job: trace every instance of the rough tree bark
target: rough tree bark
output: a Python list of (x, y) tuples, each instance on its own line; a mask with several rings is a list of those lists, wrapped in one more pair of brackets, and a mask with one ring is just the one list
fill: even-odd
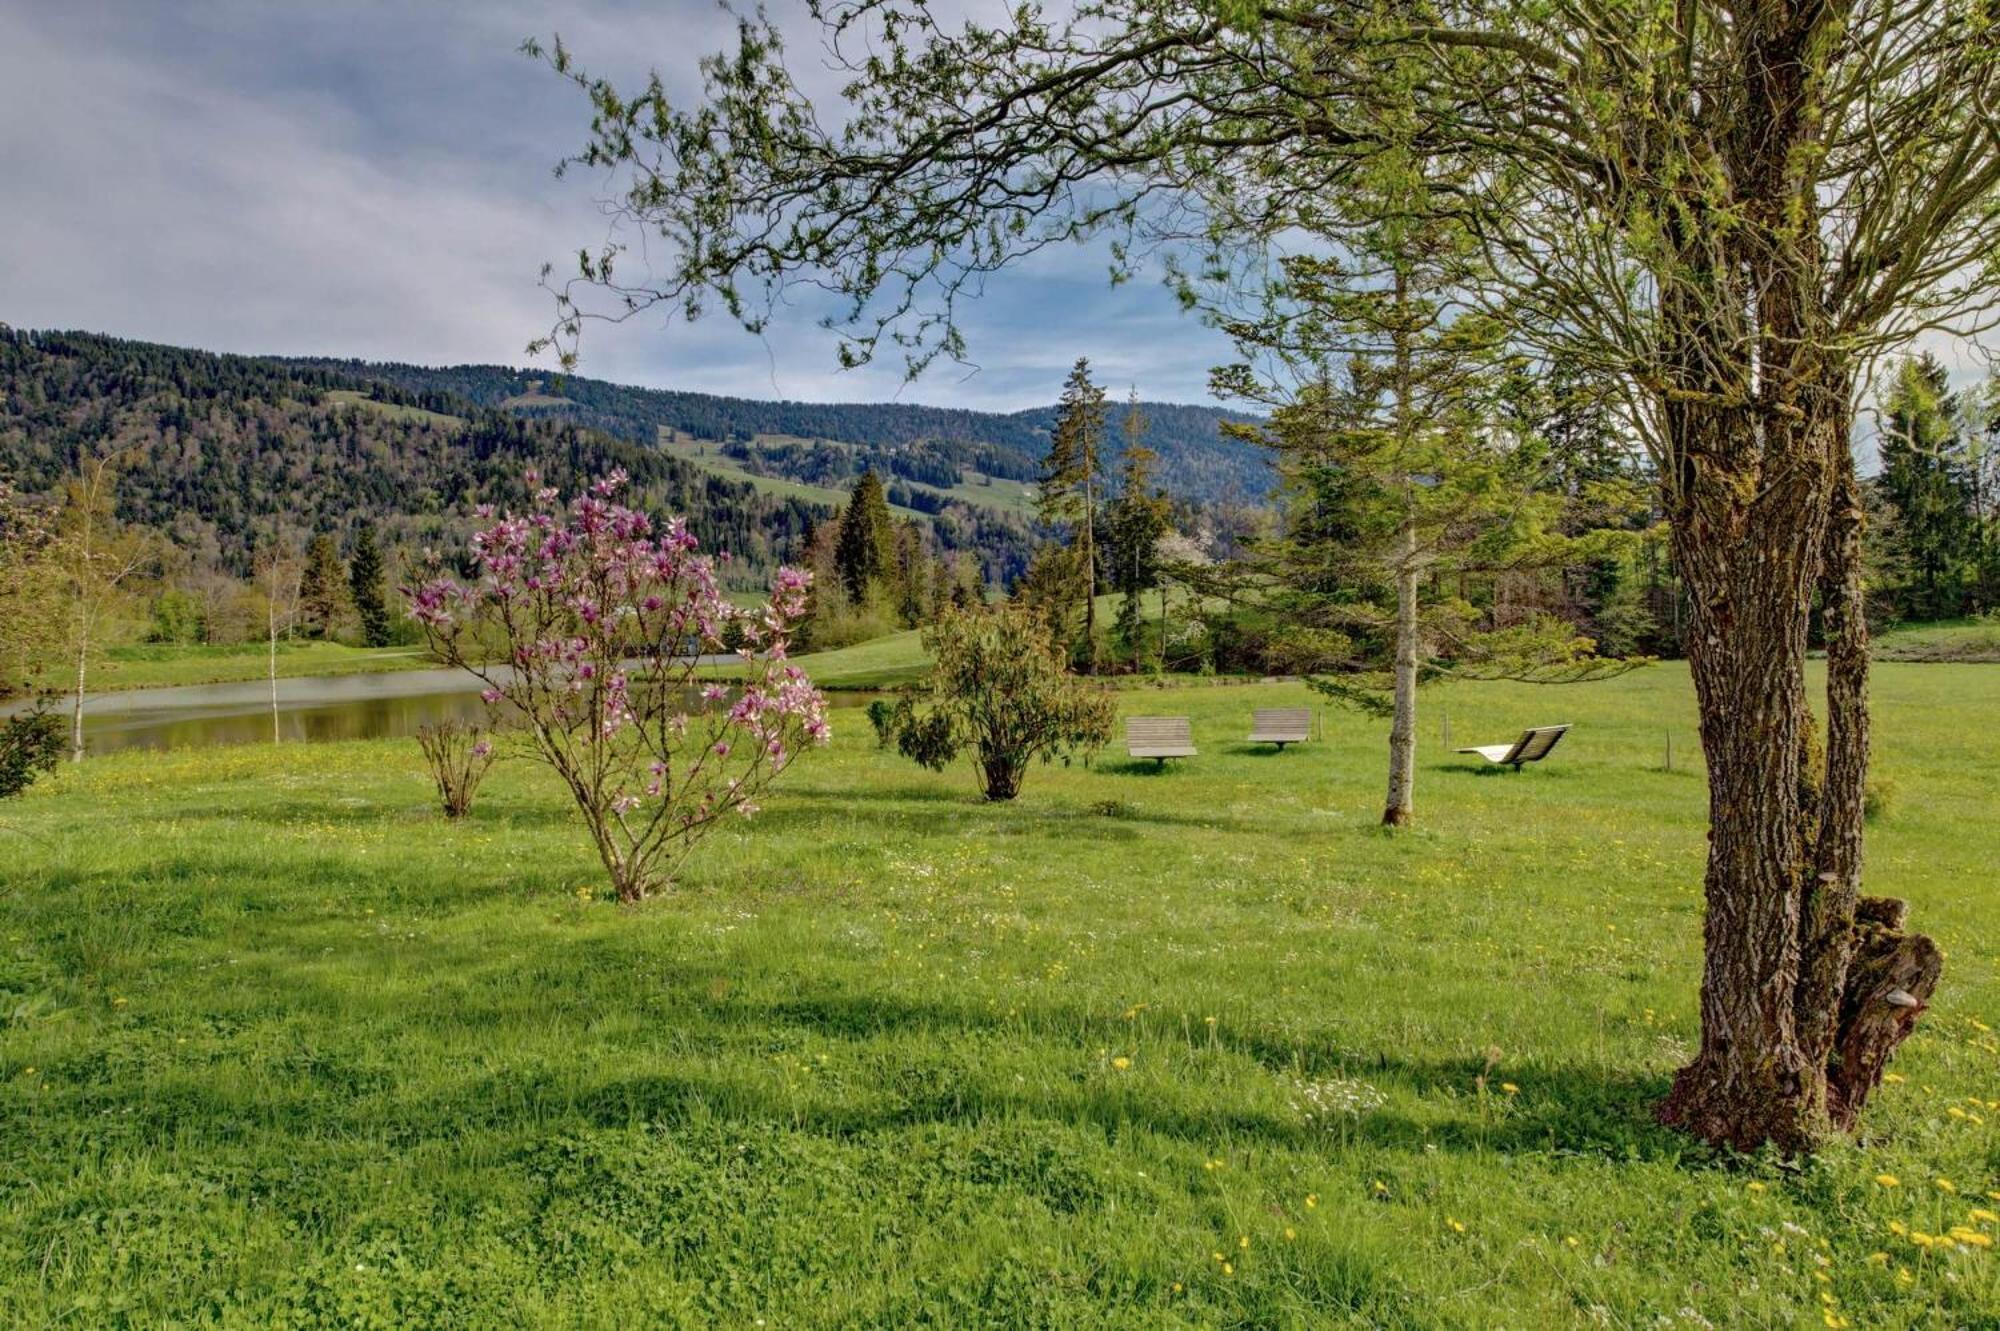
[[(1663, 477), (1675, 551), (1691, 596), (1687, 651), (1700, 703), (1710, 802), (1700, 1048), (1658, 1110), (1662, 1120), (1719, 1145), (1805, 1150), (1853, 1119), (1936, 983), (1942, 959), (1928, 939), (1902, 936), (1900, 903), (1875, 902), (1858, 912), (1867, 755), (1867, 641), (1860, 603), (1861, 514), (1849, 440), (1851, 382), (1833, 344), (1821, 293), (1828, 289), (1815, 198), (1799, 167), (1820, 145), (1811, 7), (1779, 3), (1746, 24), (1739, 84), (1744, 98), (1720, 133), (1719, 155), (1742, 220), (1721, 252), (1689, 243), (1661, 300), (1674, 351), (1660, 403), (1670, 466)], [(1825, 763), (1805, 687), (1807, 635), (1815, 595), (1825, 607), (1829, 651)], [(1695, 225), (1685, 236), (1713, 240), (1715, 228)]]

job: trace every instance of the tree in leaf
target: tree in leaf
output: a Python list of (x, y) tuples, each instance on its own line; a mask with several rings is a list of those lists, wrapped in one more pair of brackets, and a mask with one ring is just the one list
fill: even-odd
[(387, 598), (384, 563), (373, 525), (363, 525), (356, 537), (348, 567), (348, 578), (352, 601), (361, 628), (364, 646), (383, 647), (390, 645), (392, 634)]
[(127, 581), (158, 559), (158, 543), (145, 531), (124, 525), (117, 516), (115, 490), (117, 472), (131, 461), (137, 451), (129, 448), (83, 459), (77, 472), (65, 482), (63, 501), (55, 514), (55, 539), (48, 553), (64, 600), (60, 628), (64, 658), (73, 665), (70, 736), (72, 761), (84, 758), (83, 712), (89, 667), (100, 656), (106, 627)]
[[(718, 305), (757, 329), (797, 284), (832, 290), (850, 311), (840, 355), (849, 365), (898, 347), (910, 372), (967, 349), (957, 312), (1006, 265), (1064, 242), (1110, 236), (1121, 275), (1164, 245), (1180, 295), (1197, 309), (1274, 283), (1278, 252), (1339, 253), (1347, 230), (1338, 205), (1381, 147), (1383, 117), (1417, 109), (1404, 144), (1460, 181), (1437, 205), (1479, 238), (1479, 304), (1508, 318), (1510, 336), (1615, 379), (1626, 420), (1652, 456), (1679, 577), (1709, 785), (1700, 1043), (1658, 1114), (1710, 1143), (1801, 1151), (1852, 1125), (1937, 986), (1944, 958), (1931, 940), (1905, 931), (1902, 905), (1860, 896), (1868, 743), (1861, 492), (1848, 441), (1867, 365), (1927, 330), (1991, 327), (2000, 250), (2000, 74), (1986, 5), (1776, 0), (1726, 7), (1675, 0), (1445, 0), (1419, 7), (1355, 0), (1288, 6), (1181, 0), (1097, 0), (1064, 17), (1031, 5), (955, 29), (915, 0), (857, 0), (822, 7), (842, 107), (814, 106), (769, 19), (745, 20), (735, 50), (702, 63), (703, 93), (669, 103), (665, 77), (631, 90), (586, 73), (560, 43), (541, 54), (589, 98), (590, 136), (574, 161), (621, 173), (620, 221), (661, 239), (648, 278), (626, 278), (616, 242), (582, 254), (549, 336), (570, 363), (587, 319)], [(1807, 629), (1815, 600), (1826, 625), (1825, 725), (1807, 704)]]
[(341, 561), (337, 545), (331, 533), (323, 531), (313, 536), (307, 547), (299, 583), (299, 613), (306, 633), (312, 637), (331, 638), (347, 605), (348, 574)]
[(1592, 643), (1553, 615), (1496, 623), (1465, 597), (1469, 580), (1560, 562), (1575, 546), (1552, 530), (1560, 502), (1550, 488), (1547, 442), (1510, 427), (1509, 391), (1517, 379), (1504, 323), (1480, 311), (1468, 295), (1480, 258), (1476, 238), (1437, 204), (1465, 184), (1412, 149), (1419, 124), (1414, 103), (1385, 108), (1375, 151), (1340, 204), (1345, 245), (1340, 257), (1287, 256), (1283, 283), (1253, 316), (1224, 325), (1245, 352), (1311, 377), (1295, 392), (1244, 362), (1216, 374), (1218, 388), (1276, 407), (1263, 439), (1276, 449), (1291, 529), (1255, 567), (1285, 637), (1316, 689), (1391, 718), (1384, 825), (1401, 826), (1414, 820), (1418, 685), (1448, 675), (1543, 679), (1593, 678), (1621, 666), (1595, 657)]
[(53, 557), (55, 538), (50, 514), (43, 507), (23, 501), (8, 482), (0, 479), (0, 701), (28, 688), (62, 639), (61, 582)]
[(1027, 770), (1034, 761), (1065, 760), (1102, 746), (1110, 739), (1116, 709), (1112, 695), (1069, 674), (1067, 652), (1055, 641), (1042, 617), (1025, 607), (1004, 603), (995, 607), (954, 610), (922, 633), (923, 643), (934, 664), (924, 683), (900, 697), (891, 724), (900, 753), (927, 768), (940, 771), (964, 754), (970, 757), (988, 801), (1016, 798)]

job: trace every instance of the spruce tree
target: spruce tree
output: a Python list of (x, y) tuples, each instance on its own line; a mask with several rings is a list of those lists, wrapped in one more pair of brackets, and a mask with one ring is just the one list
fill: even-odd
[(852, 603), (859, 607), (871, 601), (878, 586), (891, 576), (896, 566), (896, 530), (881, 480), (871, 468), (864, 471), (851, 492), (849, 503), (841, 514), (835, 544), (835, 566)]
[(1896, 593), (1897, 608), (1909, 618), (1936, 619), (1963, 614), (1978, 548), (1975, 524), (1973, 475), (1959, 427), (1957, 398), (1949, 391), (1946, 369), (1929, 355), (1900, 363), (1885, 399), (1879, 447), (1882, 466), (1874, 485), (1897, 513), (1893, 531), (1906, 580)]
[(357, 536), (349, 563), (348, 577), (353, 603), (361, 628), (364, 644), (369, 647), (384, 647), (390, 644), (391, 625), (386, 599), (384, 564), (373, 526), (364, 525)]
[(1142, 655), (1142, 595), (1158, 582), (1157, 544), (1169, 525), (1166, 499), (1152, 481), (1157, 454), (1144, 443), (1149, 424), (1139, 405), (1135, 388), (1120, 427), (1125, 441), (1121, 459), (1120, 496), (1109, 505), (1106, 524), (1110, 585), (1122, 595), (1113, 633), (1121, 653), (1136, 666)]
[(1093, 670), (1099, 655), (1095, 632), (1094, 598), (1097, 588), (1097, 556), (1095, 530), (1101, 496), (1102, 450), (1106, 428), (1105, 392), (1090, 379), (1088, 359), (1079, 357), (1066, 380), (1040, 481), (1038, 508), (1041, 521), (1066, 536), (1070, 567), (1062, 576), (1072, 583), (1062, 600), (1083, 600), (1083, 656)]

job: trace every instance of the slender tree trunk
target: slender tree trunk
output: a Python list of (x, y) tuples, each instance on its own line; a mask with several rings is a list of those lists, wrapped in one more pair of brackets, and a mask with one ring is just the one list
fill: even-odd
[[(1419, 653), (1418, 596), (1420, 573), (1415, 491), (1409, 475), (1399, 477), (1405, 511), (1398, 536), (1394, 570), (1397, 590), (1395, 652), (1393, 671), (1393, 716), (1390, 737), (1387, 793), (1382, 823), (1388, 826), (1407, 826), (1414, 818), (1414, 798), (1417, 684)], [(1404, 470), (1409, 470), (1416, 426), (1412, 407), (1413, 369), (1408, 320), (1407, 278), (1399, 266), (1394, 276), (1393, 296), (1395, 320), (1392, 332), (1396, 438)]]
[(1417, 534), (1414, 522), (1406, 519), (1399, 542), (1393, 718), (1389, 742), (1388, 786), (1383, 822), (1387, 826), (1406, 826), (1413, 820), (1419, 652)]
[(1097, 456), (1095, 446), (1084, 449), (1084, 520), (1080, 543), (1085, 573), (1085, 621), (1086, 655), (1090, 674), (1099, 673), (1098, 639), (1095, 630), (1095, 582), (1096, 566), (1094, 542), (1094, 477)]
[(71, 756), (73, 762), (81, 762), (85, 756), (83, 716), (89, 643), (89, 630), (80, 618), (78, 629), (78, 638), (75, 669), (75, 680), (71, 724)]
[(268, 639), (267, 666), (273, 744), (281, 742), (276, 664), (277, 620), (274, 602), (267, 605), (267, 635)]

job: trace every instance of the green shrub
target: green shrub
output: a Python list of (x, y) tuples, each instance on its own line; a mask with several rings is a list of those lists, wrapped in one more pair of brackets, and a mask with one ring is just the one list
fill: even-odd
[(64, 735), (60, 719), (41, 705), (0, 721), (0, 798), (14, 796), (26, 789), (38, 776), (53, 770), (63, 753)]
[(891, 721), (900, 753), (926, 767), (940, 771), (963, 752), (970, 753), (988, 800), (1014, 799), (1031, 759), (1050, 761), (1099, 747), (1111, 738), (1116, 705), (1106, 690), (1083, 683), (1068, 672), (1064, 655), (1042, 618), (1019, 605), (955, 611), (923, 633), (923, 643), (935, 663), (927, 681), (901, 698)]

